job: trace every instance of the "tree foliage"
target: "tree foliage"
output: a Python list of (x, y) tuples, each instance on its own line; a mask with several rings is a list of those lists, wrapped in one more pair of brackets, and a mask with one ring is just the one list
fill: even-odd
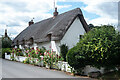
[(11, 48), (12, 40), (8, 37), (2, 37), (2, 48)]
[[(70, 50), (69, 51), (67, 54), (67, 59), (69, 64), (77, 70), (79, 71), (84, 67), (87, 65), (90, 65), (98, 68), (103, 67), (109, 68), (113, 68), (120, 65), (120, 35), (119, 33), (115, 31), (114, 27), (109, 25), (103, 25), (103, 26), (95, 28), (94, 28), (83, 36), (83, 37), (75, 47)], [(80, 67), (75, 67), (78, 66)]]

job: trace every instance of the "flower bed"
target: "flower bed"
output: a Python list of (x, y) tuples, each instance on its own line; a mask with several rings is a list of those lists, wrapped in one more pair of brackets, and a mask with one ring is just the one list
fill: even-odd
[(17, 61), (22, 62), (26, 64), (29, 64), (36, 65), (41, 67), (45, 67), (51, 69), (57, 69), (62, 70), (67, 72), (71, 72), (71, 67), (68, 66), (70, 65), (66, 62), (64, 62), (62, 57), (56, 54), (53, 50), (49, 50), (36, 48), (36, 50), (33, 48), (29, 49), (27, 48), (23, 50), (15, 48), (14, 47), (11, 51), (11, 54), (9, 55), (5, 54), (5, 58), (13, 61)]

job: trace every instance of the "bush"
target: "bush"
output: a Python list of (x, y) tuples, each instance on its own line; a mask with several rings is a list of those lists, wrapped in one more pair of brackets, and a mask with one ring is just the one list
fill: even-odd
[(2, 48), (2, 58), (5, 59), (5, 53), (10, 54), (10, 53), (12, 49), (10, 48)]
[[(79, 72), (80, 71), (81, 71), (84, 66), (85, 68), (85, 65), (90, 65), (94, 67), (101, 68), (99, 67), (104, 67), (109, 69), (114, 68), (118, 66), (120, 66), (120, 61), (119, 63), (120, 59), (120, 34), (114, 30), (113, 26), (107, 26), (105, 25), (100, 27), (94, 28), (83, 36), (83, 37), (75, 47), (69, 50), (69, 52), (67, 54), (67, 60), (69, 64)], [(77, 66), (79, 67), (76, 67)]]
[(65, 62), (66, 60), (66, 55), (68, 51), (68, 46), (65, 45), (67, 44), (62, 44), (60, 47), (61, 55), (64, 59)]

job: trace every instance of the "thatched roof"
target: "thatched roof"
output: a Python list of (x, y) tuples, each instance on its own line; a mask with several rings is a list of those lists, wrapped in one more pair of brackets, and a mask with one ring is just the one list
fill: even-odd
[(50, 39), (53, 40), (61, 40), (64, 35), (69, 28), (71, 24), (72, 24), (76, 17), (79, 17), (82, 24), (86, 32), (90, 31), (89, 30), (89, 29), (85, 20), (84, 19), (83, 15), (80, 9), (81, 8), (78, 8), (71, 10), (67, 12), (57, 15), (55, 18), (53, 17), (46, 19), (36, 23), (29, 26), (20, 33), (13, 41), (14, 42), (13, 45), (15, 45), (18, 40), (19, 42), (19, 43), (24, 40), (26, 41), (30, 39), (31, 38), (33, 38), (34, 42), (43, 42), (50, 41)]

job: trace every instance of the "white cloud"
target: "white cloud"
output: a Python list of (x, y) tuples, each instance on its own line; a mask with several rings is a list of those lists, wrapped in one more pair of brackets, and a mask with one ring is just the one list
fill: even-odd
[(97, 15), (100, 17), (93, 19), (88, 18), (90, 17), (85, 17), (86, 20), (87, 18), (87, 22), (88, 24), (91, 23), (95, 25), (108, 24), (116, 25), (117, 27), (118, 19), (118, 1), (120, 0), (59, 0), (57, 1), (68, 2), (82, 2), (87, 5), (85, 7), (81, 7), (82, 9), (90, 13), (92, 13)]
[[(48, 12), (52, 10), (53, 12), (53, 1), (55, 0), (33, 0), (35, 1), (31, 0), (33, 1), (29, 0), (0, 0), (0, 15), (3, 15), (0, 18), (0, 35), (3, 35), (4, 34), (4, 30), (7, 29), (8, 29), (8, 33), (10, 33), (12, 37), (14, 37), (18, 34), (28, 26), (28, 22), (34, 17), (35, 18), (34, 21), (36, 22), (40, 21), (49, 17), (52, 17), (52, 13), (50, 13)], [(58, 4), (58, 8), (60, 9), (63, 8), (67, 8), (71, 6), (72, 5), (67, 5), (59, 6)], [(8, 27), (5, 26), (8, 25)]]

